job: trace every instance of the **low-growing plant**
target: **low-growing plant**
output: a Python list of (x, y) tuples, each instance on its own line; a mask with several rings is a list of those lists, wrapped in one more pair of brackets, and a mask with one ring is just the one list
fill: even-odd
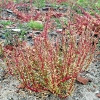
[(95, 4), (96, 7), (100, 8), (100, 0), (97, 0), (97, 2)]
[(37, 21), (34, 21), (32, 20), (28, 22), (28, 26), (32, 29), (39, 30), (43, 30), (43, 24), (41, 22)]
[[(7, 45), (13, 45), (17, 44), (17, 40), (21, 39), (19, 40), (25, 40), (26, 36), (25, 36), (27, 33), (27, 31), (26, 31), (23, 29), (24, 30), (20, 29), (20, 32), (11, 30), (6, 30), (6, 31), (3, 36), (4, 36), (5, 40), (4, 44)], [(17, 30), (17, 29), (16, 28), (16, 30)]]
[(18, 28), (18, 29), (22, 30), (18, 33), (20, 34), (16, 34), (18, 38), (22, 39), (20, 40), (25, 40), (26, 36), (28, 32), (29, 28), (26, 22), (26, 24), (24, 23), (20, 23), (19, 21)]
[(10, 30), (6, 30), (5, 35), (4, 33), (5, 40), (4, 44), (7, 45), (12, 45), (17, 43), (16, 36), (19, 34), (17, 32), (13, 32)]
[(88, 6), (88, 2), (90, 1), (87, 0), (77, 0), (77, 3), (84, 6)]
[[(4, 4), (4, 8), (10, 10), (14, 13), (14, 15), (16, 15), (16, 19), (19, 19), (20, 21), (22, 21), (22, 22), (27, 22), (31, 20), (36, 20), (39, 19), (39, 18), (41, 14), (40, 14), (40, 11), (35, 10), (34, 7), (32, 6), (32, 4), (29, 3), (18, 3), (17, 5), (16, 3), (13, 2), (8, 2), (8, 3)], [(8, 19), (8, 20), (11, 19), (11, 20), (15, 20), (14, 18), (9, 18), (9, 17), (5, 19)], [(23, 9), (23, 10), (20, 10), (20, 9)], [(2, 17), (1, 17), (3, 19)], [(24, 8), (24, 9), (23, 8)]]
[(6, 48), (4, 48), (4, 54), (9, 73), (13, 75), (16, 75), (21, 82), (25, 85), (25, 87), (33, 91), (40, 92), (45, 91), (49, 91), (54, 94), (62, 98), (62, 97), (66, 97), (70, 95), (74, 89), (74, 84), (77, 76), (80, 72), (81, 71), (86, 70), (91, 62), (95, 52), (96, 44), (95, 40), (93, 36), (95, 32), (92, 27), (93, 25), (93, 19), (92, 22), (89, 14), (85, 13), (86, 15), (82, 17), (83, 16), (76, 16), (74, 20), (74, 22), (70, 21), (69, 21), (65, 31), (62, 31), (61, 37), (56, 39), (55, 41), (50, 41), (49, 36), (48, 38), (48, 33), (50, 30), (51, 25), (52, 27), (52, 23), (50, 23), (50, 16), (47, 16), (43, 31), (38, 37), (33, 37), (34, 46), (29, 47), (26, 42), (18, 42), (18, 45), (13, 47), (13, 50), (9, 50)]
[(58, 28), (62, 28), (62, 26), (60, 20), (57, 18), (54, 19), (56, 23)]
[(10, 25), (14, 23), (13, 22), (9, 20), (2, 20), (1, 22), (0, 20), (0, 24), (4, 26), (5, 27)]
[(39, 8), (45, 7), (45, 0), (34, 0), (34, 5)]
[(95, 12), (100, 14), (99, 12), (100, 4), (100, 0), (77, 0), (77, 4), (79, 4), (81, 6), (87, 11), (91, 13)]

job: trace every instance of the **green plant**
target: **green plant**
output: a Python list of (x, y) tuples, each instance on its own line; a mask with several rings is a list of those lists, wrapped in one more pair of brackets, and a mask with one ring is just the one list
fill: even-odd
[[(4, 44), (7, 45), (13, 45), (17, 44), (17, 39), (18, 41), (20, 37), (20, 40), (24, 40), (25, 38), (26, 33), (27, 35), (27, 31), (24, 29), (20, 29), (20, 32), (15, 31), (11, 30), (6, 30), (5, 35), (4, 33), (5, 40)], [(26, 27), (26, 29), (27, 29), (27, 28)]]
[(96, 7), (100, 8), (100, 0), (97, 0), (97, 2), (95, 4)]
[(0, 24), (1, 24), (5, 27), (9, 25), (13, 24), (13, 22), (9, 20), (2, 20), (1, 22), (0, 20)]
[(28, 26), (32, 29), (39, 30), (43, 30), (43, 24), (38, 21), (33, 21), (32, 19), (29, 23), (28, 21)]
[(83, 6), (88, 6), (89, 1), (87, 0), (78, 0), (77, 3)]
[(60, 20), (58, 18), (54, 18), (55, 21), (58, 28), (62, 28), (62, 26)]
[(57, 28), (62, 29), (62, 27), (67, 25), (68, 23), (68, 19), (65, 17), (62, 17), (58, 18), (53, 18), (55, 22)]
[(19, 33), (13, 32), (10, 30), (6, 30), (5, 35), (4, 33), (5, 40), (4, 44), (7, 45), (12, 45), (17, 43), (16, 40), (16, 35)]
[(51, 4), (52, 7), (56, 9), (60, 7), (60, 5), (59, 5), (55, 2)]
[(19, 0), (14, 0), (14, 2), (19, 3), (21, 1)]
[[(84, 8), (85, 9), (87, 9), (85, 10), (91, 13), (95, 13), (93, 12), (99, 13), (99, 9), (97, 8), (100, 8), (100, 0), (77, 0), (77, 4), (78, 4)], [(91, 9), (92, 9), (92, 10), (91, 11)]]
[(45, 7), (45, 0), (34, 0), (34, 5), (39, 8)]
[(9, 73), (13, 75), (16, 75), (21, 82), (25, 85), (25, 87), (33, 91), (40, 92), (45, 91), (49, 91), (54, 94), (62, 98), (62, 97), (66, 97), (70, 95), (74, 89), (74, 85), (77, 75), (82, 71), (87, 69), (93, 58), (95, 49), (96, 49), (96, 43), (94, 40), (94, 38), (92, 33), (96, 33), (93, 31), (94, 19), (90, 15), (85, 12), (84, 16), (82, 16), (76, 15), (74, 19), (75, 22), (70, 21), (67, 25), (67, 26), (65, 30), (63, 34), (62, 32), (60, 39), (58, 38), (54, 41), (50, 41), (48, 36), (50, 28), (50, 24), (52, 26), (50, 23), (50, 16), (47, 16), (46, 20), (42, 34), (37, 37), (33, 37), (34, 46), (30, 46), (32, 47), (27, 46), (26, 42), (18, 42), (18, 47), (14, 46), (12, 51), (8, 50), (9, 49), (4, 48), (4, 54), (8, 68)]
[(24, 23), (20, 23), (19, 21), (18, 28), (21, 30), (19, 34), (16, 35), (22, 40), (24, 40), (26, 36), (25, 36), (27, 33), (29, 29), (28, 25)]
[(23, 40), (25, 39), (25, 35), (28, 33), (24, 30), (22, 30), (19, 36), (19, 39), (20, 37), (22, 41)]

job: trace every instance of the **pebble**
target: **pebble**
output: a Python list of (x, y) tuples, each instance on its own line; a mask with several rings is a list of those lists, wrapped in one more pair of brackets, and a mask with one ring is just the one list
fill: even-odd
[(85, 85), (89, 82), (89, 79), (87, 78), (83, 78), (85, 77), (78, 76), (77, 79), (77, 81)]
[(100, 93), (97, 93), (96, 95), (99, 99), (100, 97)]
[(16, 32), (20, 32), (22, 30), (20, 29), (12, 29), (12, 31)]

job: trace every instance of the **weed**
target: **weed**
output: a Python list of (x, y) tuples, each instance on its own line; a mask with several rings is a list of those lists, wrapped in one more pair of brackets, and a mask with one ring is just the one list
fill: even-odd
[(45, 7), (45, 0), (34, 0), (34, 5), (39, 8)]
[[(77, 20), (78, 16), (77, 17), (75, 22), (68, 22), (68, 24), (66, 28), (64, 33), (62, 33), (62, 37), (59, 39), (58, 37), (55, 42), (49, 40), (48, 35), (48, 31), (50, 30), (50, 26), (52, 26), (52, 24), (50, 24), (50, 16), (47, 16), (46, 21), (42, 34), (37, 37), (33, 37), (34, 41), (34, 45), (30, 47), (24, 42), (19, 42), (17, 47), (15, 46), (14, 46), (12, 51), (8, 50), (5, 47), (4, 49), (4, 53), (9, 72), (10, 73), (17, 76), (21, 82), (25, 85), (25, 87), (33, 91), (39, 92), (44, 91), (49, 91), (58, 96), (62, 98), (62, 97), (66, 97), (70, 95), (74, 89), (74, 84), (77, 76), (80, 71), (85, 70), (87, 69), (92, 60), (96, 46), (96, 42), (93, 43), (94, 38), (92, 33), (91, 22), (88, 22), (88, 24), (82, 23), (82, 22), (79, 24), (79, 20)], [(82, 25), (82, 29), (80, 29), (77, 25)], [(87, 19), (87, 17), (85, 17), (84, 21), (88, 20)]]
[(13, 22), (8, 20), (3, 20), (5, 21), (1, 21), (0, 24), (1, 24), (5, 27), (10, 25), (14, 23)]
[(39, 30), (43, 30), (43, 24), (41, 22), (37, 21), (34, 21), (32, 20), (28, 22), (28, 26), (32, 29)]

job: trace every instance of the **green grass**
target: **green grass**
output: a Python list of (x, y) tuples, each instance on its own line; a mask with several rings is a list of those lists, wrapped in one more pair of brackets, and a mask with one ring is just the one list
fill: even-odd
[(4, 26), (5, 27), (10, 25), (14, 23), (13, 22), (9, 20), (7, 21), (3, 20), (5, 21), (0, 21), (0, 24)]
[(28, 22), (28, 26), (32, 29), (37, 30), (43, 30), (43, 24), (37, 21), (30, 20), (32, 21)]

